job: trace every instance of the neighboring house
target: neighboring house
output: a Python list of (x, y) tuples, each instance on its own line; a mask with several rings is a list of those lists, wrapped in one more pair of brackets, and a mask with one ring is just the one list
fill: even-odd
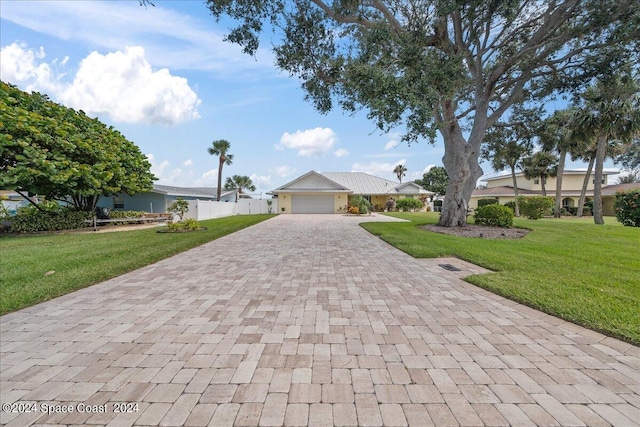
[(311, 171), (269, 193), (278, 196), (278, 206), (282, 213), (320, 213), (327, 214), (344, 212), (349, 203), (349, 199), (356, 195), (361, 195), (367, 199), (375, 210), (383, 210), (388, 199), (392, 198), (396, 201), (401, 198), (417, 198), (421, 196), (430, 196), (434, 194), (426, 190), (414, 182), (398, 183), (361, 172), (321, 173)]
[[(29, 206), (27, 205), (31, 204), (23, 197), (15, 191), (5, 190), (0, 190), (0, 202), (10, 215), (15, 215), (19, 207)], [(40, 202), (37, 196), (35, 197), (31, 197), (31, 199), (38, 203)]]
[[(478, 200), (496, 198), (501, 205), (515, 199), (514, 194), (513, 181), (510, 173), (484, 179), (487, 183), (487, 187), (483, 189), (475, 189), (470, 200), (469, 207), (475, 209), (478, 205)], [(566, 208), (577, 208), (586, 170), (577, 170), (565, 170), (563, 175), (562, 190), (562, 206)], [(636, 188), (640, 188), (640, 184), (610, 184), (610, 175), (618, 174), (619, 170), (611, 169), (606, 169), (603, 173), (602, 189), (603, 211), (605, 215), (614, 215), (613, 206), (616, 192)], [(525, 178), (523, 172), (516, 172), (519, 195), (524, 197), (538, 195), (542, 195), (540, 179), (533, 179), (529, 180)], [(545, 184), (547, 196), (555, 197), (556, 185), (556, 177), (546, 179)], [(587, 187), (586, 200), (592, 200), (594, 195), (594, 174), (592, 173)]]
[[(144, 211), (154, 213), (164, 213), (170, 204), (179, 198), (189, 201), (195, 200), (212, 201), (217, 201), (217, 189), (210, 187), (179, 187), (155, 184), (154, 183), (152, 192), (140, 193), (131, 196), (124, 194), (119, 194), (114, 196), (101, 198), (98, 204), (99, 207), (104, 207), (117, 210), (127, 210)], [(238, 190), (223, 190), (221, 194), (221, 202), (236, 202)]]

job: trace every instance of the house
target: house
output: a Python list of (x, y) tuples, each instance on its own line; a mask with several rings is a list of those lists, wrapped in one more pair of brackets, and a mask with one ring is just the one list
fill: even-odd
[[(515, 200), (512, 175), (509, 173), (483, 179), (487, 182), (487, 187), (483, 189), (475, 189), (470, 200), (469, 207), (475, 209), (478, 205), (478, 201), (482, 199), (497, 199), (500, 205)], [(577, 208), (584, 180), (587, 173), (586, 169), (577, 169), (573, 170), (565, 170), (563, 174), (562, 187), (562, 207), (567, 208)], [(603, 211), (604, 215), (614, 215), (613, 206), (616, 192), (636, 188), (640, 188), (640, 184), (611, 184), (610, 175), (615, 175), (620, 172), (615, 169), (605, 169), (603, 173), (602, 186)], [(524, 197), (538, 195), (542, 195), (542, 188), (540, 179), (526, 179), (523, 172), (516, 172), (519, 195)], [(556, 183), (556, 177), (550, 177), (545, 180), (545, 185), (547, 196), (555, 197)], [(587, 186), (586, 201), (593, 200), (595, 179), (592, 172)]]
[(345, 212), (350, 198), (356, 195), (361, 195), (370, 202), (374, 210), (383, 210), (388, 199), (428, 197), (434, 194), (414, 182), (398, 183), (368, 174), (360, 172), (343, 172), (321, 173), (310, 171), (303, 175), (269, 193), (277, 196), (281, 213), (320, 213), (327, 214)]
[[(154, 184), (151, 192), (139, 193), (132, 196), (123, 193), (109, 197), (104, 197), (100, 199), (98, 206), (118, 210), (127, 210), (144, 211), (154, 213), (164, 213), (167, 209), (176, 199), (180, 198), (189, 201), (196, 200), (213, 201), (217, 201), (217, 188), (207, 187), (179, 187), (156, 184)], [(231, 202), (235, 203), (237, 199), (238, 190), (222, 190), (220, 202)]]

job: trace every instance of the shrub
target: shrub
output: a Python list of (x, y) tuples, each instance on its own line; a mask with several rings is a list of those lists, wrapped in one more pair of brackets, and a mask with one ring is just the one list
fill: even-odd
[[(370, 212), (371, 206), (370, 202), (367, 200), (361, 195), (357, 195), (353, 197), (352, 197), (350, 201), (350, 205), (351, 207), (355, 207), (358, 209), (358, 213), (361, 214), (366, 214)], [(351, 208), (349, 209), (350, 213), (351, 213)]]
[(515, 212), (515, 201), (511, 201), (504, 203), (504, 207), (505, 206), (509, 208), (513, 211)]
[(109, 212), (109, 216), (111, 219), (128, 218), (142, 218), (146, 212), (142, 211), (119, 211), (112, 210)]
[(535, 220), (542, 218), (543, 216), (550, 215), (552, 212), (555, 202), (553, 197), (537, 196), (533, 196), (529, 197), (519, 196), (518, 201), (519, 208), (522, 215), (530, 219)]
[(617, 192), (615, 197), (614, 208), (617, 220), (625, 226), (640, 227), (640, 189), (634, 189), (622, 192)]
[(183, 221), (172, 222), (167, 224), (167, 228), (169, 232), (191, 231), (197, 231), (200, 227), (198, 221), (192, 218), (190, 218)]
[(499, 204), (498, 199), (494, 198), (488, 198), (486, 199), (479, 199), (478, 202), (478, 207), (481, 207), (493, 204)]
[(513, 225), (514, 212), (509, 207), (496, 204), (491, 204), (483, 206), (477, 208), (474, 213), (475, 224), (502, 227), (507, 228)]
[(11, 229), (16, 232), (31, 232), (55, 230), (75, 229), (89, 226), (85, 221), (93, 217), (93, 212), (79, 211), (69, 208), (59, 208), (56, 210), (47, 210), (43, 212), (39, 211), (34, 208), (22, 210), (12, 218)]
[(419, 199), (409, 198), (402, 198), (404, 199), (400, 199), (396, 202), (396, 206), (399, 210), (406, 211), (413, 209), (420, 209), (424, 207), (424, 205)]
[(394, 199), (391, 197), (386, 201), (385, 206), (385, 207), (388, 212), (394, 211), (393, 210), (395, 207), (395, 199)]

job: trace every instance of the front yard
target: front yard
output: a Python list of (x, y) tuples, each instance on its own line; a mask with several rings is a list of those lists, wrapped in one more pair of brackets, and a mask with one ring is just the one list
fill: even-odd
[(553, 219), (531, 220), (516, 218), (516, 226), (534, 230), (524, 238), (512, 240), (469, 238), (451, 236), (430, 232), (416, 228), (420, 225), (437, 223), (438, 214), (410, 213), (390, 214), (413, 222), (410, 223), (363, 223), (363, 227), (384, 240), (416, 258), (428, 258), (444, 256), (455, 256), (496, 272), (490, 274), (471, 276), (466, 281), (496, 293), (559, 317), (618, 338), (640, 345), (640, 228), (623, 227), (612, 218), (607, 218), (605, 226), (595, 226), (591, 220)]
[(0, 315), (36, 304), (117, 276), (163, 259), (273, 217), (275, 215), (239, 215), (199, 222), (208, 230), (188, 233), (157, 233), (157, 228), (150, 228), (145, 230), (87, 234), (63, 233), (22, 236), (0, 236)]

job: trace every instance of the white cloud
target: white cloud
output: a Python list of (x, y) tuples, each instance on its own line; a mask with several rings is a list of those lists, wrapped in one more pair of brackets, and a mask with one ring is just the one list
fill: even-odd
[(341, 149), (336, 150), (334, 153), (335, 156), (339, 158), (342, 157), (347, 156), (349, 153), (349, 151), (341, 148)]
[(399, 141), (395, 140), (391, 140), (385, 145), (384, 149), (387, 150), (392, 149), (398, 146), (399, 145)]
[(43, 48), (37, 53), (25, 46), (14, 43), (2, 49), (2, 65), (0, 77), (5, 80), (29, 90), (43, 91), (68, 106), (82, 110), (91, 115), (107, 115), (116, 122), (161, 124), (173, 125), (200, 117), (197, 110), (201, 102), (197, 95), (189, 86), (185, 78), (171, 75), (168, 69), (153, 70), (146, 58), (142, 47), (127, 47), (124, 52), (116, 52), (103, 55), (94, 51), (81, 62), (71, 84), (60, 81), (65, 74), (54, 72), (46, 62), (38, 63), (36, 59), (44, 56)]
[(133, 123), (137, 122), (173, 125), (200, 117), (197, 110), (201, 102), (195, 92), (189, 87), (187, 79), (171, 75), (168, 69), (154, 70), (144, 56), (144, 48), (139, 47), (127, 47), (124, 52), (117, 52), (104, 55), (93, 52), (81, 62), (72, 85), (61, 94), (61, 99), (70, 106), (82, 109), (88, 113), (107, 114), (115, 121)]
[(165, 160), (159, 163), (158, 162), (153, 154), (150, 153), (145, 155), (151, 164), (151, 171), (158, 179), (155, 183), (167, 185), (190, 185), (193, 175), (192, 171), (185, 172), (180, 168), (172, 167), (171, 163), (167, 160)]
[[(200, 187), (217, 187), (218, 181), (218, 168), (214, 168), (216, 169), (211, 169), (206, 172), (202, 174), (200, 178), (194, 181), (193, 185)], [(224, 185), (224, 182), (221, 184)]]
[(292, 175), (296, 170), (296, 169), (289, 166), (282, 165), (284, 166), (279, 166), (275, 168), (276, 175), (280, 177), (287, 177)]
[(155, 7), (140, 7), (137, 1), (118, 2), (114, 1), (42, 1), (34, 2), (22, 1), (8, 2), (2, 1), (2, 18), (33, 31), (69, 41), (80, 41), (86, 45), (112, 51), (121, 49), (133, 41), (145, 48), (152, 64), (173, 69), (195, 69), (216, 72), (216, 77), (239, 78), (264, 78), (266, 70), (270, 70), (273, 77), (279, 77), (274, 65), (273, 55), (267, 47), (259, 49), (255, 59), (243, 53), (240, 46), (224, 41), (224, 34), (215, 30), (214, 21), (207, 13), (202, 13), (202, 18), (192, 16), (163, 7), (162, 2), (155, 2)]
[(193, 165), (193, 160), (191, 159), (189, 159), (187, 160), (182, 163), (184, 165), (182, 166), (186, 166), (188, 167)]
[(273, 185), (271, 180), (271, 176), (260, 176), (255, 173), (249, 176), (252, 182), (256, 187), (256, 192), (261, 192), (271, 190)]
[(394, 168), (399, 164), (406, 164), (406, 159), (402, 159), (398, 161), (393, 163), (385, 163), (371, 162), (366, 164), (356, 163), (352, 164), (352, 172), (363, 172), (378, 176), (386, 176), (394, 175), (393, 172)]
[[(423, 171), (422, 174), (425, 174), (429, 172), (432, 168), (436, 166), (435, 164), (430, 164), (426, 166)], [(422, 178), (421, 176), (420, 178)]]
[(333, 130), (329, 128), (322, 128), (318, 127), (313, 129), (309, 129), (304, 131), (299, 130), (292, 134), (285, 132), (281, 137), (279, 146), (281, 150), (283, 147), (298, 150), (298, 155), (306, 157), (313, 157), (318, 156), (330, 150), (337, 141), (337, 136)]

